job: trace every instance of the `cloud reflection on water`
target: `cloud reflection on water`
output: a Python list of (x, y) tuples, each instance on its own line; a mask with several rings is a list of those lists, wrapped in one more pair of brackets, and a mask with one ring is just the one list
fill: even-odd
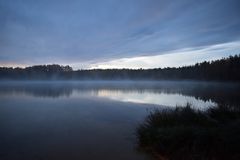
[(163, 81), (161, 82), (75, 82), (71, 83), (67, 82), (40, 82), (18, 83), (14, 82), (8, 83), (1, 83), (0, 95), (1, 97), (10, 95), (32, 96), (36, 97), (49, 98), (61, 98), (65, 97), (67, 98), (94, 97), (117, 101), (148, 104), (170, 106), (182, 105), (188, 102), (199, 108), (203, 108), (214, 105), (217, 103), (227, 103), (240, 104), (239, 100), (239, 96), (237, 92), (239, 88), (239, 85), (233, 84), (211, 83), (197, 82), (175, 82)]

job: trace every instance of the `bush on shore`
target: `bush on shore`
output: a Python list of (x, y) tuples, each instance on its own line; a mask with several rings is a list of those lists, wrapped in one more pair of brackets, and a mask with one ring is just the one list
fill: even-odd
[(220, 105), (216, 107), (212, 107), (204, 111), (196, 110), (192, 108), (190, 104), (183, 107), (177, 107), (174, 109), (159, 110), (159, 109), (152, 110), (145, 120), (137, 129), (138, 150), (150, 154), (157, 159), (182, 160), (221, 160), (226, 159), (231, 160), (240, 159), (240, 108), (231, 108), (227, 106)]

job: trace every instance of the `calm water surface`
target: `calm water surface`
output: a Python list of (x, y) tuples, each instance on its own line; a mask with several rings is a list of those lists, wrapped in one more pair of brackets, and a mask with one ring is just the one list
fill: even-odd
[(188, 102), (193, 104), (197, 108), (203, 110), (210, 106), (222, 103), (234, 106), (240, 104), (239, 85), (235, 84), (192, 82), (108, 82), (103, 82), (0, 82), (0, 160), (28, 160), (69, 159), (74, 160), (117, 159), (131, 160), (134, 159), (147, 159), (149, 158), (135, 151), (135, 129), (144, 119), (150, 108), (163, 108), (174, 107), (177, 105), (183, 105)]

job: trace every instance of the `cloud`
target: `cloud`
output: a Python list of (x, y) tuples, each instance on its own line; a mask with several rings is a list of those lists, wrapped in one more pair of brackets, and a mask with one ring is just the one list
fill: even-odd
[(64, 0), (43, 0), (39, 1), (25, 0), (16, 0), (8, 1), (0, 0), (0, 65), (7, 64), (23, 64), (28, 65), (52, 63), (77, 64), (82, 63), (85, 68), (89, 64), (117, 59), (146, 56), (152, 56), (171, 52), (185, 48), (194, 48), (208, 45), (212, 45), (240, 40), (240, 20), (238, 16), (240, 15), (240, 2), (237, 0), (205, 0), (201, 1), (189, 0), (173, 1), (151, 0), (100, 0), (102, 1), (74, 0), (70, 1)]
[(104, 68), (102, 69), (115, 68), (119, 69), (122, 68), (133, 68), (137, 69), (142, 68), (146, 69), (150, 68), (169, 67), (177, 67), (181, 66), (192, 65), (198, 62), (202, 62), (206, 60), (208, 61), (213, 60), (219, 59), (227, 56), (236, 54), (240, 54), (240, 41), (235, 42), (213, 45), (203, 47), (189, 48), (173, 51), (169, 53), (161, 54), (153, 56), (142, 56), (138, 57), (126, 58), (116, 59), (109, 61), (93, 64), (89, 65), (91, 69), (96, 68)]

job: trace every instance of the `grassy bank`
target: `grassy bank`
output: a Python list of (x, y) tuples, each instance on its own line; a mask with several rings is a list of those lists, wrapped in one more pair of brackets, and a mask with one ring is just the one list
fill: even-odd
[(240, 159), (240, 109), (220, 105), (216, 107), (212, 107), (205, 111), (201, 111), (192, 109), (191, 105), (188, 104), (183, 107), (176, 107), (175, 109), (161, 110), (156, 109), (151, 111), (142, 124), (137, 129), (138, 150), (151, 155), (156, 159), (199, 160), (212, 160), (219, 159), (217, 160), (228, 159), (234, 160)]

